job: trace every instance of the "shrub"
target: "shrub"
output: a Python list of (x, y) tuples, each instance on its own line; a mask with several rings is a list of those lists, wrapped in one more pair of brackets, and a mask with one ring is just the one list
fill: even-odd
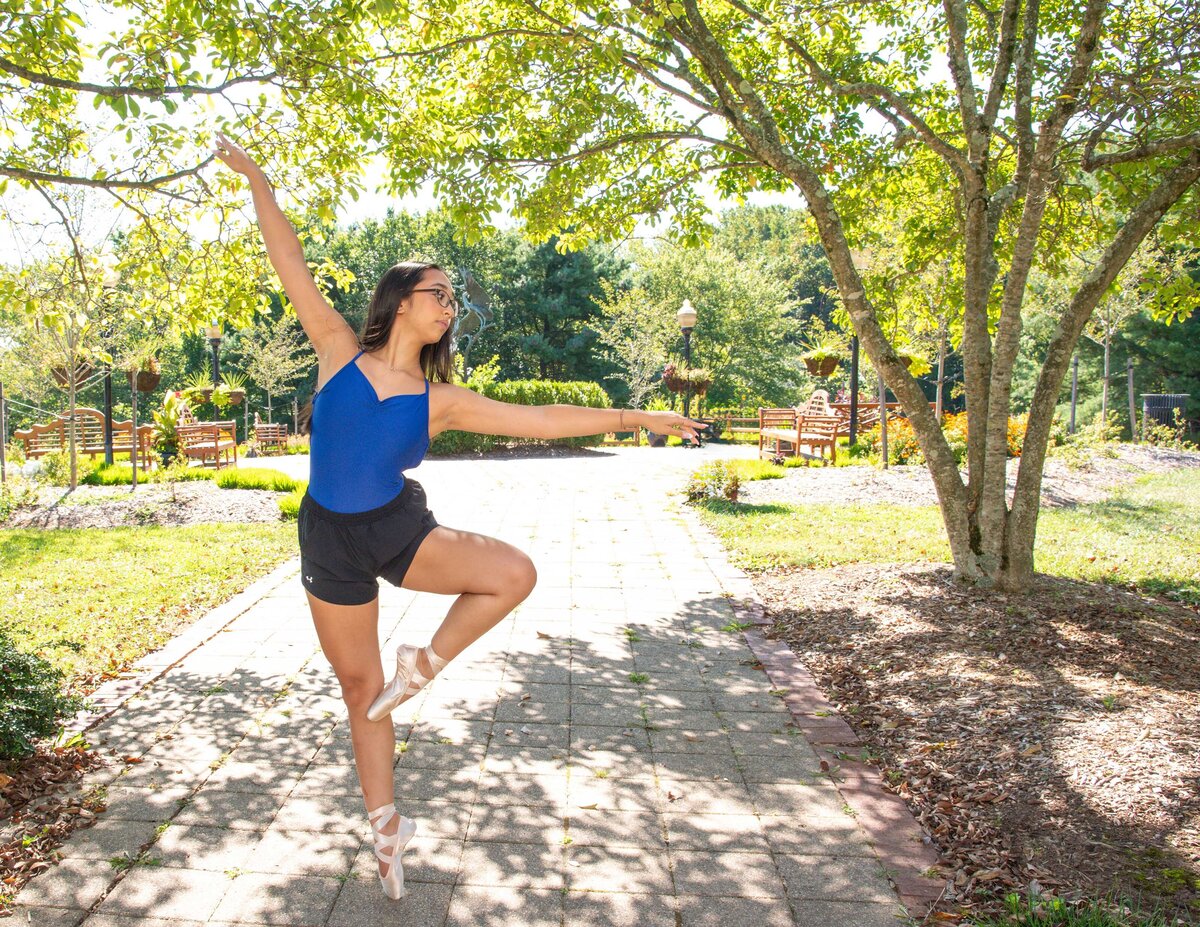
[(735, 461), (722, 461), (718, 460), (705, 465), (692, 474), (685, 489), (687, 500), (693, 503), (711, 499), (723, 499), (733, 502), (737, 501), (740, 484), (738, 469)]
[(24, 443), (20, 441), (14, 440), (5, 445), (5, 454), (7, 466), (18, 467), (23, 466), (26, 461), (25, 448)]
[(213, 478), (219, 487), (226, 489), (255, 489), (282, 492), (294, 492), (301, 482), (279, 471), (266, 468), (230, 468), (219, 472)]
[(736, 460), (726, 462), (735, 470), (740, 482), (768, 479), (778, 479), (783, 477), (785, 472), (783, 466), (764, 460)]
[[(182, 464), (165, 468), (160, 468), (151, 472), (139, 471), (138, 484), (149, 483), (175, 482), (211, 480), (215, 472), (199, 467), (189, 467), (185, 458), (176, 458)], [(111, 465), (101, 465), (82, 478), (81, 482), (90, 485), (123, 486), (132, 484), (132, 465), (127, 463), (115, 463)], [(165, 475), (170, 470), (169, 480)]]
[(6, 482), (0, 485), (0, 522), (4, 521), (18, 508), (24, 505), (33, 505), (37, 503), (38, 497), (36, 487), (21, 478), (10, 476)]
[(38, 474), (40, 481), (53, 486), (69, 486), (70, 470), (70, 462), (69, 451), (63, 450), (43, 455), (40, 459), (41, 468)]
[(1188, 423), (1182, 418), (1180, 409), (1174, 408), (1173, 413), (1174, 424), (1157, 423), (1145, 428), (1145, 442), (1150, 445), (1177, 450), (1196, 450), (1197, 446), (1194, 442), (1187, 440), (1184, 436)]
[(298, 518), (299, 507), (302, 499), (307, 489), (307, 482), (300, 482), (296, 488), (287, 495), (281, 498), (278, 503), (283, 517), (287, 520), (294, 520)]
[(81, 704), (80, 698), (61, 693), (62, 673), (37, 655), (21, 653), (4, 633), (0, 631), (0, 759), (16, 759), (33, 753), (35, 740), (51, 737), (58, 732), (60, 719), (77, 711)]
[(111, 465), (101, 465), (81, 479), (83, 484), (99, 486), (128, 485), (132, 483), (133, 468), (131, 464), (115, 463)]

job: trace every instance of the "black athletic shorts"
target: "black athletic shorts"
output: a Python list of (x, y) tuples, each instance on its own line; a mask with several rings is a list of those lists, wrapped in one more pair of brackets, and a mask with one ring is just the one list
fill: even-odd
[(421, 543), (438, 524), (426, 505), (426, 493), (417, 481), (406, 477), (404, 488), (397, 497), (379, 508), (357, 513), (339, 513), (324, 508), (306, 493), (299, 508), (298, 528), (303, 586), (316, 598), (334, 605), (361, 605), (372, 601), (378, 594), (378, 576), (399, 587)]

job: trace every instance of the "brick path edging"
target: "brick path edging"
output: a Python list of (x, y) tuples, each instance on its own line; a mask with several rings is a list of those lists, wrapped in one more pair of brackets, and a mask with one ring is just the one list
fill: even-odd
[(783, 698), (797, 729), (801, 731), (821, 760), (821, 769), (828, 774), (868, 839), (880, 863), (909, 913), (920, 921), (944, 893), (946, 878), (926, 875), (940, 860), (931, 840), (900, 797), (885, 790), (878, 768), (849, 754), (859, 751), (863, 745), (786, 642), (766, 638), (764, 631), (771, 624), (762, 601), (745, 572), (729, 565), (722, 547), (694, 514), (688, 513), (700, 539), (698, 554), (708, 559), (725, 589), (733, 592), (728, 601), (739, 623), (751, 625), (742, 634), (775, 689), (786, 691)]

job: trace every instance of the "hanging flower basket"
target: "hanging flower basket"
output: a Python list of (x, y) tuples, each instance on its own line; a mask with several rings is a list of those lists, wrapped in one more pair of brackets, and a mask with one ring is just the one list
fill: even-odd
[(827, 377), (833, 374), (837, 369), (839, 362), (839, 358), (835, 356), (826, 356), (824, 357), (805, 357), (804, 362), (809, 373), (815, 376)]
[(244, 399), (246, 394), (244, 389), (232, 389), (229, 394), (231, 405), (240, 405)]
[(674, 363), (665, 365), (662, 376), (663, 382), (667, 389), (673, 392), (682, 392), (687, 388), (688, 380), (686, 374), (678, 369)]
[[(69, 388), (71, 381), (71, 373), (65, 366), (51, 367), (51, 372), (57, 386), (63, 389)], [(92, 366), (86, 362), (80, 362), (75, 369), (75, 382), (78, 383), (91, 375), (93, 371)]]
[(131, 371), (127, 375), (131, 385), (135, 385), (138, 392), (150, 392), (157, 388), (161, 380), (161, 375), (159, 372), (147, 370), (139, 370), (135, 373)]

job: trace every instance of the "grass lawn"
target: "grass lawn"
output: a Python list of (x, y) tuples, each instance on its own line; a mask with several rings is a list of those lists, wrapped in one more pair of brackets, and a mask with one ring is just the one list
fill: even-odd
[(71, 676), (74, 690), (86, 692), (163, 644), (198, 617), (243, 589), (296, 552), (295, 523), (241, 524), (67, 530), (0, 530), (0, 626), (22, 651), (39, 653)]
[[(1035, 551), (1038, 572), (1133, 587), (1145, 592), (1165, 594), (1189, 604), (1200, 605), (1200, 469), (1186, 469), (1144, 477), (1104, 502), (1071, 508), (1042, 510)], [(824, 567), (847, 563), (950, 562), (950, 551), (938, 508), (885, 505), (741, 505), (715, 501), (701, 505), (701, 517), (721, 538), (739, 564), (754, 571), (778, 567)]]

